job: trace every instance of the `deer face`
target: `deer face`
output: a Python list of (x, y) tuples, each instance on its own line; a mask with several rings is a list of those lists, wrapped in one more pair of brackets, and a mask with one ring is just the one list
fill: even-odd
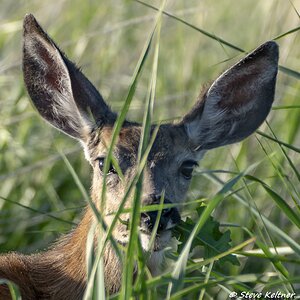
[[(273, 102), (278, 62), (278, 46), (273, 42), (267, 42), (222, 74), (198, 100), (190, 112), (183, 117), (181, 121), (175, 124), (165, 124), (160, 126), (145, 165), (143, 180), (142, 204), (147, 205), (158, 204), (163, 193), (165, 203), (179, 203), (183, 201), (187, 192), (193, 169), (206, 150), (237, 142), (245, 138), (255, 131), (267, 117)], [(33, 103), (42, 117), (55, 127), (81, 142), (84, 148), (86, 156), (93, 168), (92, 198), (99, 208), (103, 183), (103, 167), (112, 136), (113, 126), (117, 117), (109, 108), (97, 90), (75, 65), (68, 59), (42, 29), (32, 15), (26, 15), (24, 23), (24, 40), (23, 67), (25, 83)], [(109, 225), (113, 217), (112, 213), (117, 210), (124, 196), (126, 188), (136, 174), (138, 166), (137, 160), (142, 128), (136, 123), (125, 121), (119, 135), (113, 151), (113, 156), (120, 167), (124, 178), (122, 180), (112, 166), (108, 170), (106, 186), (106, 200), (103, 212)], [(170, 230), (180, 219), (179, 208), (163, 209), (158, 229), (159, 233), (154, 250), (161, 250), (170, 239)], [(147, 250), (150, 234), (156, 220), (157, 212), (148, 212), (141, 215), (140, 229), (143, 247)], [(128, 230), (125, 222), (130, 218), (129, 214), (122, 214), (122, 221), (115, 228), (114, 237), (123, 244), (128, 241)], [(132, 199), (130, 196), (125, 207), (130, 207)]]
[[(188, 144), (188, 140), (183, 126), (171, 125), (162, 125), (157, 132), (155, 140), (147, 159), (143, 175), (143, 194), (141, 200), (142, 205), (160, 204), (161, 196), (164, 193), (164, 203), (179, 203), (184, 200), (192, 175), (193, 167), (197, 164), (198, 156), (189, 149)], [(108, 216), (117, 210), (123, 198), (127, 187), (133, 179), (138, 167), (137, 157), (141, 136), (142, 128), (135, 124), (128, 123), (121, 131), (113, 153), (114, 157), (121, 169), (124, 176), (122, 181), (112, 165), (107, 174), (105, 215), (107, 215), (108, 224), (112, 219), (114, 215)], [(109, 145), (112, 133), (112, 127), (103, 127), (105, 128), (95, 130), (92, 134), (86, 150), (88, 158), (92, 165), (94, 170), (92, 190), (92, 194), (93, 200), (97, 203), (101, 203), (101, 194), (103, 179), (103, 162), (107, 154), (107, 145)], [(179, 209), (175, 207), (168, 209), (163, 209), (158, 228), (160, 238), (170, 238), (170, 229), (180, 221)], [(147, 248), (145, 241), (149, 238), (156, 220), (157, 212), (148, 212), (141, 215), (140, 231), (144, 236), (145, 248)], [(117, 225), (114, 236), (122, 243), (127, 242), (128, 236), (127, 226), (121, 223)], [(122, 218), (125, 224), (129, 220), (130, 214), (123, 214)], [(125, 207), (130, 207), (132, 202), (128, 199)], [(156, 246), (158, 250), (162, 245), (158, 244)], [(152, 131), (156, 128), (153, 126)]]

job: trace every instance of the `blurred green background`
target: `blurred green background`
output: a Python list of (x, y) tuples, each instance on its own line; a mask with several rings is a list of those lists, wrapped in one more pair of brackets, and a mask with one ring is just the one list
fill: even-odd
[[(22, 41), (22, 19), (26, 13), (31, 12), (67, 55), (80, 66), (116, 112), (121, 108), (137, 61), (152, 26), (156, 12), (152, 9), (134, 1), (89, 1), (67, 0), (45, 1), (0, 0), (0, 252), (16, 250), (28, 253), (45, 247), (79, 220), (83, 199), (58, 151), (59, 148), (66, 154), (88, 190), (90, 185), (91, 169), (86, 161), (78, 143), (47, 125), (34, 110), (24, 89), (21, 67)], [(241, 58), (243, 54), (168, 16), (164, 16), (161, 36), (154, 119), (170, 119), (180, 117), (190, 109), (204, 84), (214, 79), (225, 69)], [(274, 0), (265, 1), (233, 0), (214, 1), (210, 0), (177, 0), (168, 2), (166, 10), (189, 23), (223, 39), (236, 46), (249, 51), (261, 44), (299, 26), (300, 1)], [(261, 162), (251, 174), (270, 186), (299, 215), (300, 190), (299, 185), (300, 158), (298, 152), (285, 147), (283, 152), (278, 143), (256, 134), (241, 143), (213, 150), (206, 154), (193, 180), (188, 196), (190, 200), (214, 195), (220, 188), (209, 176), (208, 170), (222, 170), (216, 176), (225, 181), (233, 176), (226, 171), (238, 172), (257, 162)], [(299, 73), (279, 72), (274, 107), (268, 118), (270, 126), (278, 139), (292, 146), (300, 148), (300, 94)], [(240, 226), (232, 229), (233, 246), (249, 237), (243, 227), (265, 238), (266, 244), (284, 247), (286, 243), (272, 232), (267, 231), (262, 221), (251, 214), (247, 205), (243, 205), (233, 196), (225, 199), (213, 215), (222, 223)], [(260, 212), (294, 241), (300, 241), (299, 230), (279, 208), (261, 185), (245, 179), (238, 186), (243, 189), (238, 194), (248, 203), (255, 204)], [(299, 30), (277, 39), (280, 49), (280, 65), (300, 72), (300, 43)], [(128, 117), (138, 121), (142, 118), (151, 68), (151, 60), (143, 71)], [(250, 271), (254, 273), (272, 270), (271, 264), (263, 260), (255, 264), (250, 260), (241, 260), (241, 267), (233, 267), (231, 271), (235, 273)], [(286, 262), (290, 275), (299, 275), (299, 264)], [(260, 129), (269, 135), (274, 136), (265, 123)], [(150, 5), (159, 6), (159, 1), (148, 1)]]

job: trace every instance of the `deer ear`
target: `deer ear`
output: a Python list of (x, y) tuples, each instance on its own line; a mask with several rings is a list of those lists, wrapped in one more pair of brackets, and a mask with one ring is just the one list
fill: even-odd
[(278, 45), (274, 42), (270, 41), (262, 45), (232, 67), (226, 71), (218, 78), (213, 83), (204, 95), (199, 100), (194, 107), (183, 119), (181, 123), (183, 124), (193, 149), (210, 149), (224, 145), (234, 143), (240, 141), (248, 136), (256, 130), (266, 118), (271, 108), (274, 97), (276, 78), (278, 67)]
[(97, 90), (75, 65), (70, 61), (43, 30), (32, 15), (25, 15), (24, 24), (23, 68), (25, 83), (29, 94), (35, 106), (42, 117), (55, 127), (69, 135), (75, 138), (83, 140), (85, 139), (86, 130), (90, 130), (95, 124), (100, 125), (104, 123), (113, 123), (115, 119), (115, 114), (110, 110)]

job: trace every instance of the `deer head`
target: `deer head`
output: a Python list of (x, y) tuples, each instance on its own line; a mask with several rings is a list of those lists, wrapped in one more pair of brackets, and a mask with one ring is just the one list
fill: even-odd
[[(179, 123), (161, 125), (159, 129), (147, 160), (144, 172), (142, 204), (158, 204), (164, 192), (164, 203), (179, 203), (184, 200), (192, 175), (193, 169), (206, 151), (221, 146), (238, 142), (250, 135), (260, 126), (269, 113), (274, 97), (275, 85), (278, 66), (278, 47), (275, 42), (266, 42), (217, 78), (200, 98), (190, 112), (185, 115)], [(87, 158), (93, 169), (92, 198), (98, 207), (101, 197), (104, 161), (110, 144), (113, 128), (117, 115), (111, 110), (95, 87), (65, 55), (42, 29), (32, 15), (27, 15), (24, 24), (24, 45), (23, 68), (26, 86), (33, 103), (42, 117), (52, 125), (66, 134), (80, 141), (83, 146)], [(103, 213), (106, 215), (117, 210), (127, 185), (132, 180), (137, 168), (137, 156), (141, 135), (141, 125), (125, 120), (112, 154), (125, 175), (122, 181), (113, 167), (108, 170), (106, 202)], [(170, 228), (180, 220), (179, 209), (175, 207), (162, 211), (159, 228), (160, 233), (153, 250), (161, 250), (170, 239)], [(147, 251), (147, 242), (157, 215), (156, 211), (141, 214), (141, 230), (143, 246)], [(115, 239), (122, 243), (126, 243), (128, 239), (127, 226), (121, 223), (116, 226), (114, 233)], [(106, 223), (110, 223), (112, 217), (106, 216)], [(130, 208), (130, 198), (127, 204)]]

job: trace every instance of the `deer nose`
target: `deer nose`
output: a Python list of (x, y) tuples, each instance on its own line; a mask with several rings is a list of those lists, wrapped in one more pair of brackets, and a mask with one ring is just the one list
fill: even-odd
[[(161, 212), (160, 218), (157, 231), (159, 232), (170, 228), (176, 225), (180, 220), (180, 215), (177, 208), (175, 207), (172, 207), (168, 208), (164, 208)], [(148, 230), (152, 231), (155, 225), (158, 215), (158, 211), (151, 211), (147, 212), (141, 213), (141, 222), (145, 225)], [(161, 197), (162, 196), (156, 196), (151, 198), (153, 198), (151, 205), (152, 204), (159, 204)], [(173, 203), (169, 200), (165, 198), (164, 200), (164, 204), (171, 204)]]

